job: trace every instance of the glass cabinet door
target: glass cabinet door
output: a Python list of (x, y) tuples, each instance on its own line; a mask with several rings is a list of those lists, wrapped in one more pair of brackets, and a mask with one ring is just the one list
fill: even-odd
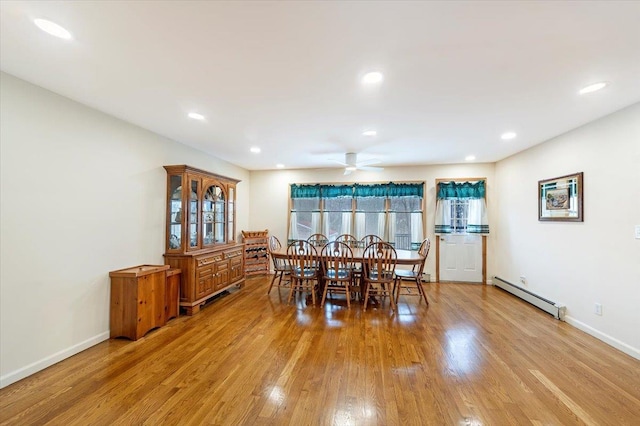
[(199, 246), (199, 231), (198, 192), (199, 180), (191, 179), (190, 181), (190, 192), (188, 202), (188, 216), (189, 248), (192, 249), (197, 249)]
[(235, 225), (234, 221), (235, 209), (234, 211), (235, 205), (235, 190), (233, 187), (229, 187), (228, 208), (228, 241), (230, 242), (235, 241)]
[(224, 221), (225, 215), (225, 195), (223, 190), (220, 186), (212, 185), (206, 188), (202, 203), (203, 207), (202, 213), (203, 217), (203, 244), (206, 246), (225, 242), (225, 225)]
[(168, 246), (169, 250), (181, 250), (182, 234), (182, 226), (183, 220), (182, 213), (182, 179), (180, 175), (171, 175), (169, 179), (170, 191), (169, 209), (168, 228), (168, 233), (169, 237), (168, 242)]

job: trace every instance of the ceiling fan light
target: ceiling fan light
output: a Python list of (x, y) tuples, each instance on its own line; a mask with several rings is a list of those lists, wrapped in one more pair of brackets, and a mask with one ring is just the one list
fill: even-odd
[(357, 167), (355, 166), (347, 166), (346, 165), (345, 170), (349, 171), (353, 171), (357, 170)]

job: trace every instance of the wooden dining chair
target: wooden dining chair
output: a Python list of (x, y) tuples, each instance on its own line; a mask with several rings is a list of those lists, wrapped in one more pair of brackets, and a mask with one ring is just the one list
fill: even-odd
[(306, 240), (310, 243), (315, 247), (322, 247), (326, 244), (328, 243), (328, 239), (325, 235), (320, 233), (315, 233), (317, 234), (313, 234)]
[[(354, 236), (350, 234), (342, 234), (336, 237), (335, 241), (344, 242), (348, 244), (352, 249), (357, 248), (363, 248), (361, 241)], [(354, 262), (353, 268), (354, 280), (354, 284), (357, 283), (362, 284), (362, 279), (361, 281), (362, 273), (362, 264), (359, 262)], [(354, 293), (362, 298), (362, 292), (358, 291)], [(363, 285), (359, 286), (363, 288)]]
[(337, 237), (336, 237), (335, 241), (347, 243), (351, 248), (356, 248), (361, 247), (361, 242), (354, 236), (350, 234), (342, 234)]
[(365, 236), (360, 240), (360, 243), (361, 247), (365, 248), (374, 243), (379, 242), (384, 242), (384, 240), (380, 237), (374, 234), (370, 234)]
[(421, 297), (428, 306), (429, 304), (422, 282), (423, 273), (426, 261), (430, 248), (430, 241), (427, 237), (420, 245), (418, 252), (422, 259), (422, 262), (413, 266), (412, 270), (404, 269), (395, 269), (395, 280), (394, 284), (395, 290), (395, 301), (397, 306), (400, 295), (412, 295)]
[(347, 306), (350, 310), (351, 293), (354, 282), (353, 253), (348, 244), (344, 242), (335, 241), (329, 243), (324, 246), (321, 252), (321, 257), (323, 264), (323, 268), (324, 288), (320, 307), (324, 307), (326, 297), (328, 292), (340, 292), (346, 294)]
[(391, 306), (395, 311), (395, 301), (393, 295), (393, 288), (397, 258), (397, 254), (393, 246), (385, 242), (375, 242), (366, 247), (363, 254), (364, 269), (363, 273), (364, 287), (364, 310), (365, 312), (370, 297), (377, 296), (381, 297), (380, 304), (382, 305), (386, 296), (389, 296)]
[(283, 277), (290, 275), (291, 267), (284, 258), (277, 258), (272, 255), (272, 252), (280, 250), (282, 246), (280, 240), (275, 236), (270, 236), (268, 242), (268, 253), (272, 260), (272, 264), (274, 269), (274, 274), (269, 287), (267, 294), (269, 294), (277, 278), (278, 280), (277, 288), (290, 287), (290, 279), (286, 279), (283, 284)]
[(287, 247), (287, 259), (290, 269), (291, 287), (287, 303), (290, 303), (295, 293), (299, 293), (310, 292), (312, 296), (312, 302), (315, 307), (316, 301), (316, 292), (319, 278), (318, 255), (316, 248), (310, 243), (304, 240), (295, 240)]

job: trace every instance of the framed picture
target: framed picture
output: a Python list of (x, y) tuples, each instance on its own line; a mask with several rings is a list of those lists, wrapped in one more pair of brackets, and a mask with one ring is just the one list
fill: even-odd
[(574, 174), (538, 181), (538, 191), (539, 221), (568, 221), (583, 222), (583, 173), (579, 172)]

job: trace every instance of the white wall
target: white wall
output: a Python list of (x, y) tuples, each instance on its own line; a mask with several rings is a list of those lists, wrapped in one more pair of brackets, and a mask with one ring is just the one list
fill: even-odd
[(237, 229), (247, 228), (249, 211), (249, 173), (245, 170), (42, 89), (2, 72), (0, 76), (1, 222), (0, 266), (0, 386), (5, 386), (109, 337), (109, 271), (145, 263), (163, 264), (166, 174), (162, 166), (166, 164), (187, 164), (242, 180), (237, 189)]
[[(527, 276), (527, 289), (554, 301), (564, 303), (567, 308), (567, 321), (635, 357), (640, 359), (640, 240), (634, 238), (634, 225), (640, 225), (640, 103), (627, 108), (497, 163), (495, 185), (498, 217), (495, 225), (495, 275), (517, 284), (521, 275)], [(537, 181), (569, 174), (584, 171), (584, 222), (538, 222)], [(602, 317), (594, 314), (595, 302), (603, 305)]]
[[(487, 178), (487, 196), (490, 227), (494, 226), (494, 202), (496, 195), (494, 188), (494, 164), (460, 164), (450, 165), (399, 167), (386, 167), (384, 171), (377, 173), (359, 171), (345, 177), (341, 168), (317, 170), (297, 170), (251, 171), (251, 186), (250, 225), (253, 230), (269, 229), (270, 234), (276, 236), (284, 243), (287, 237), (289, 183), (324, 183), (357, 182), (426, 181), (427, 221), (427, 236), (432, 240), (432, 250), (428, 258), (424, 271), (431, 274), (432, 280), (435, 280), (435, 237), (434, 232), (436, 192), (435, 187), (435, 180), (441, 178), (472, 178), (483, 177)], [(487, 277), (492, 277), (493, 265), (492, 254), (493, 236), (489, 235), (487, 243), (488, 258), (487, 263)]]

